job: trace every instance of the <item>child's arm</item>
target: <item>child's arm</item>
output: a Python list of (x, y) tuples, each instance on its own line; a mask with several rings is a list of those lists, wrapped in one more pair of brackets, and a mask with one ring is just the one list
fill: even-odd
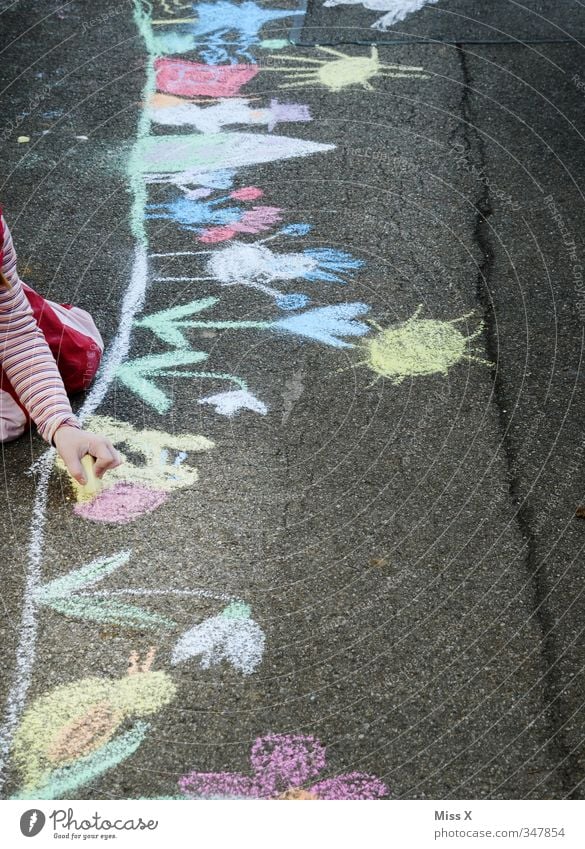
[(37, 426), (40, 434), (47, 442), (51, 442), (57, 429), (65, 424), (74, 428), (81, 428), (73, 413), (55, 361), (42, 332), (38, 326), (17, 276), (11, 278), (4, 272), (11, 285), (10, 290), (0, 290), (0, 362), (19, 399)]
[(37, 426), (40, 434), (47, 442), (54, 444), (73, 477), (81, 483), (86, 483), (80, 460), (86, 452), (97, 458), (96, 473), (100, 478), (106, 470), (118, 466), (121, 461), (120, 456), (108, 439), (83, 431), (73, 412), (54, 358), (42, 332), (38, 326), (16, 270), (16, 256), (8, 227), (2, 218), (4, 235), (2, 255), (2, 272), (10, 284), (11, 289), (0, 289), (0, 364), (23, 405)]

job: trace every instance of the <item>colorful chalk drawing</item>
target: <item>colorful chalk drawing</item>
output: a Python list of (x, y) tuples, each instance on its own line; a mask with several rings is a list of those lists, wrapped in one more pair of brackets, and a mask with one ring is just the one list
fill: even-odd
[(334, 145), (313, 142), (272, 134), (237, 132), (221, 132), (209, 134), (189, 134), (150, 136), (139, 141), (132, 155), (132, 165), (141, 173), (160, 172), (179, 172), (194, 170), (201, 172), (234, 169), (334, 150)]
[[(172, 490), (194, 486), (199, 477), (197, 469), (187, 460), (190, 453), (208, 451), (214, 447), (214, 443), (202, 436), (193, 434), (172, 435), (156, 430), (136, 430), (132, 425), (107, 417), (94, 415), (85, 420), (87, 429), (105, 435), (119, 448), (124, 464), (107, 475), (101, 485), (101, 491), (89, 500), (82, 496), (83, 490), (74, 479), (70, 481), (79, 502), (74, 509), (78, 516), (93, 521), (125, 524), (155, 509), (163, 504)], [(144, 460), (141, 464), (129, 459), (122, 450), (124, 446)], [(65, 473), (65, 466), (59, 458), (56, 466)]]
[(129, 587), (113, 590), (93, 588), (119, 569), (130, 564), (132, 550), (126, 550), (91, 562), (43, 585), (35, 593), (35, 602), (65, 616), (87, 622), (112, 625), (128, 630), (177, 631), (181, 627), (168, 617), (164, 617), (140, 607), (119, 601), (119, 597), (146, 598), (165, 596), (211, 600), (228, 604), (220, 613), (194, 625), (180, 636), (173, 650), (171, 662), (174, 666), (201, 655), (200, 665), (202, 669), (208, 669), (225, 661), (235, 669), (245, 675), (251, 674), (261, 662), (264, 651), (265, 637), (263, 630), (251, 617), (251, 607), (240, 599), (221, 593), (197, 589), (160, 589)]
[(333, 7), (341, 5), (361, 5), (368, 10), (379, 11), (386, 11), (387, 13), (377, 20), (372, 26), (372, 28), (384, 31), (395, 24), (403, 21), (412, 14), (418, 11), (428, 5), (436, 4), (439, 0), (325, 0), (324, 7)]
[(157, 58), (154, 64), (156, 75), (156, 88), (159, 92), (187, 97), (204, 96), (214, 98), (225, 98), (238, 96), (242, 87), (257, 75), (258, 69), (257, 65), (249, 64), (218, 66), (213, 66), (179, 59)]
[(316, 49), (335, 58), (329, 59), (316, 59), (286, 54), (281, 56), (275, 55), (270, 58), (277, 60), (298, 62), (298, 65), (268, 67), (262, 70), (267, 71), (285, 72), (288, 82), (280, 84), (279, 88), (292, 88), (324, 86), (332, 92), (337, 92), (353, 86), (361, 86), (364, 90), (373, 91), (374, 89), (370, 81), (376, 77), (428, 79), (430, 75), (421, 67), (380, 63), (377, 47), (371, 45), (370, 56), (352, 56), (329, 47), (317, 45)]
[[(128, 674), (118, 680), (90, 677), (57, 687), (34, 701), (24, 714), (13, 741), (13, 761), (22, 782), (21, 789), (15, 798), (57, 798), (90, 781), (118, 764), (135, 752), (148, 731), (149, 724), (135, 721), (156, 713), (176, 697), (176, 687), (168, 673), (151, 671), (155, 651), (151, 648), (144, 663), (140, 664), (137, 652), (131, 655)], [(116, 734), (128, 722), (135, 723), (127, 732), (116, 738)]]
[(477, 356), (469, 351), (469, 342), (482, 334), (483, 328), (482, 322), (470, 336), (464, 336), (454, 325), (473, 317), (473, 312), (451, 321), (417, 318), (422, 310), (422, 304), (410, 319), (397, 325), (385, 329), (370, 321), (378, 333), (363, 344), (368, 358), (356, 365), (367, 365), (380, 378), (390, 378), (394, 384), (399, 384), (407, 377), (417, 377), (435, 374), (445, 374), (454, 366), (463, 360), (473, 361), (491, 367), (493, 364)]
[(246, 98), (220, 99), (214, 105), (202, 106), (179, 97), (159, 93), (153, 96), (149, 102), (150, 116), (153, 122), (170, 126), (191, 126), (200, 133), (209, 134), (220, 132), (223, 127), (237, 125), (266, 126), (270, 133), (279, 123), (307, 122), (312, 120), (309, 107), (302, 104), (281, 102), (273, 97), (268, 107), (260, 107), (252, 105), (253, 101)]
[[(112, 385), (130, 391), (162, 416), (173, 407), (167, 381), (200, 380), (210, 387), (196, 402), (218, 416), (267, 415), (268, 409), (243, 378), (220, 370), (198, 370), (211, 355), (191, 348), (186, 332), (192, 329), (248, 330), (291, 335), (339, 349), (354, 347), (348, 340), (366, 336), (372, 327), (358, 319), (369, 312), (369, 305), (356, 301), (306, 308), (311, 298), (304, 292), (281, 292), (272, 285), (302, 282), (304, 288), (347, 283), (363, 264), (346, 251), (320, 247), (286, 253), (265, 247), (270, 238), (307, 235), (309, 224), (282, 224), (284, 209), (255, 203), (263, 194), (240, 169), (328, 153), (336, 146), (273, 132), (278, 125), (312, 120), (308, 106), (241, 92), (262, 70), (284, 73), (284, 87), (319, 84), (334, 92), (356, 85), (371, 89), (370, 79), (387, 76), (426, 79), (423, 69), (382, 64), (374, 47), (369, 56), (351, 56), (321, 47), (325, 60), (285, 56), (278, 66), (257, 64), (254, 53), (290, 45), (290, 38), (261, 37), (265, 24), (292, 24), (298, 34), (298, 9), (269, 8), (255, 1), (184, 4), (174, 0), (161, 0), (159, 6), (170, 18), (152, 20), (152, 3), (134, 0), (134, 20), (145, 47), (147, 63), (136, 136), (126, 167), (130, 197), (129, 223), (134, 242), (133, 267), (120, 309), (118, 329), (103, 358), (101, 370), (78, 415), (87, 426), (106, 434), (127, 454), (125, 464), (108, 475), (99, 494), (73, 504), (74, 516), (95, 522), (125, 524), (171, 503), (172, 493), (189, 487), (198, 498), (199, 478), (191, 455), (212, 450), (214, 442), (199, 434), (171, 434), (96, 415)], [(141, 565), (132, 563), (129, 550), (97, 558), (48, 581), (44, 576), (44, 549), (49, 483), (55, 464), (55, 449), (49, 449), (35, 465), (37, 483), (32, 515), (19, 643), (0, 740), (0, 788), (4, 785), (10, 758), (21, 784), (15, 798), (56, 798), (67, 796), (133, 755), (151, 730), (148, 719), (170, 705), (177, 694), (172, 675), (179, 665), (204, 671), (222, 665), (245, 677), (256, 672), (264, 653), (265, 635), (245, 600), (205, 589), (144, 587), (133, 583)], [(142, 663), (133, 652), (128, 675), (118, 680), (91, 676), (50, 689), (27, 704), (35, 664), (40, 616), (75, 619), (78, 627), (116, 626), (131, 634), (148, 633), (175, 640), (169, 658), (171, 671), (152, 671), (154, 648)], [(205, 274), (221, 286), (243, 285), (266, 293), (286, 315), (267, 321), (193, 317), (220, 304), (219, 298), (205, 298), (176, 306), (176, 292), (168, 292), (173, 306), (151, 314), (146, 307), (149, 286), (172, 288), (174, 280), (152, 270), (149, 231), (155, 215), (176, 222), (184, 235), (214, 247), (202, 252)], [(324, 767), (324, 750), (311, 738), (271, 735), (255, 743), (249, 787), (266, 797), (376, 798), (387, 793), (380, 781), (357, 773), (298, 789)], [(154, 609), (158, 598), (218, 602), (214, 615), (184, 626)], [(171, 349), (131, 359), (132, 333), (149, 331)], [(372, 347), (368, 355), (375, 367), (396, 368), (396, 360)], [(150, 200), (150, 186), (176, 187), (179, 196)], [(131, 573), (132, 585), (108, 589), (108, 577)], [(188, 796), (202, 786), (199, 773), (183, 779)], [(250, 243), (241, 238), (270, 231), (272, 236)], [(184, 131), (164, 134), (164, 126)], [(193, 58), (176, 56), (195, 49)], [(237, 281), (236, 265), (245, 273)]]
[(282, 218), (280, 208), (268, 206), (255, 206), (250, 210), (244, 210), (240, 206), (226, 205), (231, 199), (245, 202), (256, 200), (263, 196), (263, 191), (255, 187), (245, 187), (220, 197), (207, 201), (200, 199), (204, 191), (197, 192), (199, 197), (181, 197), (171, 202), (148, 205), (148, 218), (172, 219), (185, 230), (197, 233), (202, 243), (217, 243), (233, 238), (238, 232), (257, 233), (269, 229)]
[(88, 593), (87, 589), (100, 582), (118, 569), (126, 565), (131, 557), (131, 551), (123, 551), (112, 556), (98, 559), (42, 586), (36, 590), (34, 597), (37, 604), (45, 606), (61, 614), (78, 619), (105, 624), (111, 624), (144, 630), (174, 627), (174, 623), (167, 618), (132, 605), (128, 605), (107, 597)]
[(228, 799), (371, 800), (389, 796), (388, 786), (374, 776), (358, 772), (353, 772), (315, 781), (326, 766), (326, 749), (315, 737), (305, 735), (269, 734), (257, 739), (253, 744), (250, 755), (251, 775), (234, 773), (208, 773), (192, 772), (180, 778), (179, 787), (184, 796), (195, 799)]
[[(368, 305), (360, 302), (346, 303), (316, 308), (271, 321), (235, 320), (193, 320), (186, 317), (217, 305), (219, 299), (210, 297), (156, 313), (136, 322), (138, 326), (148, 328), (162, 340), (179, 348), (186, 348), (190, 345), (182, 329), (191, 328), (221, 330), (239, 330), (244, 329), (265, 330), (298, 336), (338, 348), (353, 347), (341, 337), (350, 336), (363, 336), (371, 330), (367, 325), (357, 320), (358, 316), (365, 315), (369, 310)], [(134, 389), (145, 401), (158, 409), (156, 402), (161, 391), (149, 383), (146, 387), (135, 385)], [(133, 367), (142, 373), (141, 361), (154, 359), (148, 356), (124, 365), (127, 370)], [(192, 373), (176, 372), (164, 372), (178, 377)], [(179, 358), (182, 352), (175, 352)], [(227, 378), (235, 380), (231, 375)]]
[(199, 53), (206, 64), (215, 65), (235, 61), (234, 56), (254, 63), (254, 57), (250, 49), (261, 42), (260, 31), (263, 26), (270, 22), (284, 19), (296, 14), (296, 10), (282, 9), (270, 9), (262, 6), (252, 0), (237, 3), (230, 0), (213, 0), (213, 2), (201, 2), (193, 4), (193, 12), (196, 19), (193, 23), (181, 22), (180, 27), (181, 31), (188, 31), (194, 40), (194, 47), (200, 46)]
[[(260, 291), (273, 298), (278, 307), (286, 310), (299, 309), (308, 304), (310, 299), (305, 293), (286, 294), (270, 285), (278, 281), (304, 280), (311, 282), (346, 283), (346, 277), (361, 268), (364, 263), (347, 252), (329, 248), (308, 248), (301, 252), (277, 253), (266, 246), (265, 242), (274, 237), (253, 243), (235, 242), (221, 249), (208, 252), (209, 258), (206, 264), (206, 277), (156, 277), (156, 282), (190, 282), (213, 280), (224, 287), (241, 286)], [(205, 255), (205, 252), (180, 252), (167, 254), (153, 254), (152, 257), (170, 257), (190, 255)]]
[(263, 631), (250, 617), (250, 607), (240, 601), (231, 604), (218, 615), (195, 626), (184, 634), (174, 648), (171, 663), (175, 665), (196, 656), (201, 656), (200, 666), (206, 669), (225, 660), (244, 675), (248, 675), (255, 671), (262, 659), (265, 639)]

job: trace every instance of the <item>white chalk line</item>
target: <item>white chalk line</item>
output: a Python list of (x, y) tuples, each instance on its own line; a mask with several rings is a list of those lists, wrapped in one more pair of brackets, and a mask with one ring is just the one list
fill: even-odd
[[(42, 576), (41, 572), (49, 481), (54, 461), (55, 450), (51, 447), (33, 467), (40, 473), (31, 517), (27, 567), (22, 614), (13, 680), (7, 697), (4, 719), (0, 732), (0, 792), (5, 784), (7, 763), (13, 737), (23, 712), (32, 679), (38, 630), (37, 610), (33, 595), (41, 586)], [(148, 264), (146, 239), (135, 233), (136, 240), (134, 262), (131, 278), (122, 303), (117, 334), (109, 348), (99, 375), (78, 415), (81, 422), (95, 411), (104, 398), (119, 366), (128, 354), (134, 318), (143, 305), (148, 281)], [(150, 123), (144, 109), (140, 116), (136, 142), (149, 130)], [(148, 102), (153, 84), (152, 70), (150, 66), (143, 92), (143, 102)], [(137, 189), (135, 179), (130, 180), (136, 199), (142, 194)], [(152, 66), (152, 56), (148, 55), (149, 65)]]

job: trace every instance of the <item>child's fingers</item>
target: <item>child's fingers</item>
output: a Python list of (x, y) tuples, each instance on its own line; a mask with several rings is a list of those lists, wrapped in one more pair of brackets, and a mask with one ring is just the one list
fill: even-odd
[(121, 458), (116, 450), (109, 441), (104, 439), (99, 442), (96, 446), (94, 452), (92, 452), (96, 459), (94, 470), (97, 477), (101, 478), (105, 472), (118, 466), (121, 462)]
[(87, 479), (81, 463), (80, 459), (75, 450), (65, 450), (61, 452), (61, 456), (70, 474), (80, 485), (84, 485), (87, 483)]

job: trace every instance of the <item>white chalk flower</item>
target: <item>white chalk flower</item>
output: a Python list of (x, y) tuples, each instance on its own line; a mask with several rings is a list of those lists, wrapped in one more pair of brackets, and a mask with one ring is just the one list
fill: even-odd
[(265, 636), (259, 625), (251, 619), (249, 606), (242, 602), (233, 602), (218, 615), (208, 619), (187, 631), (177, 642), (172, 655), (172, 664), (176, 665), (196, 656), (200, 657), (201, 668), (207, 669), (225, 660), (245, 675), (251, 674), (261, 662), (264, 650)]
[(266, 415), (267, 411), (266, 405), (248, 391), (242, 389), (225, 391), (199, 400), (199, 404), (210, 404), (216, 407), (215, 412), (221, 415), (231, 417), (239, 413), (240, 410), (245, 409), (255, 412), (261, 415)]

